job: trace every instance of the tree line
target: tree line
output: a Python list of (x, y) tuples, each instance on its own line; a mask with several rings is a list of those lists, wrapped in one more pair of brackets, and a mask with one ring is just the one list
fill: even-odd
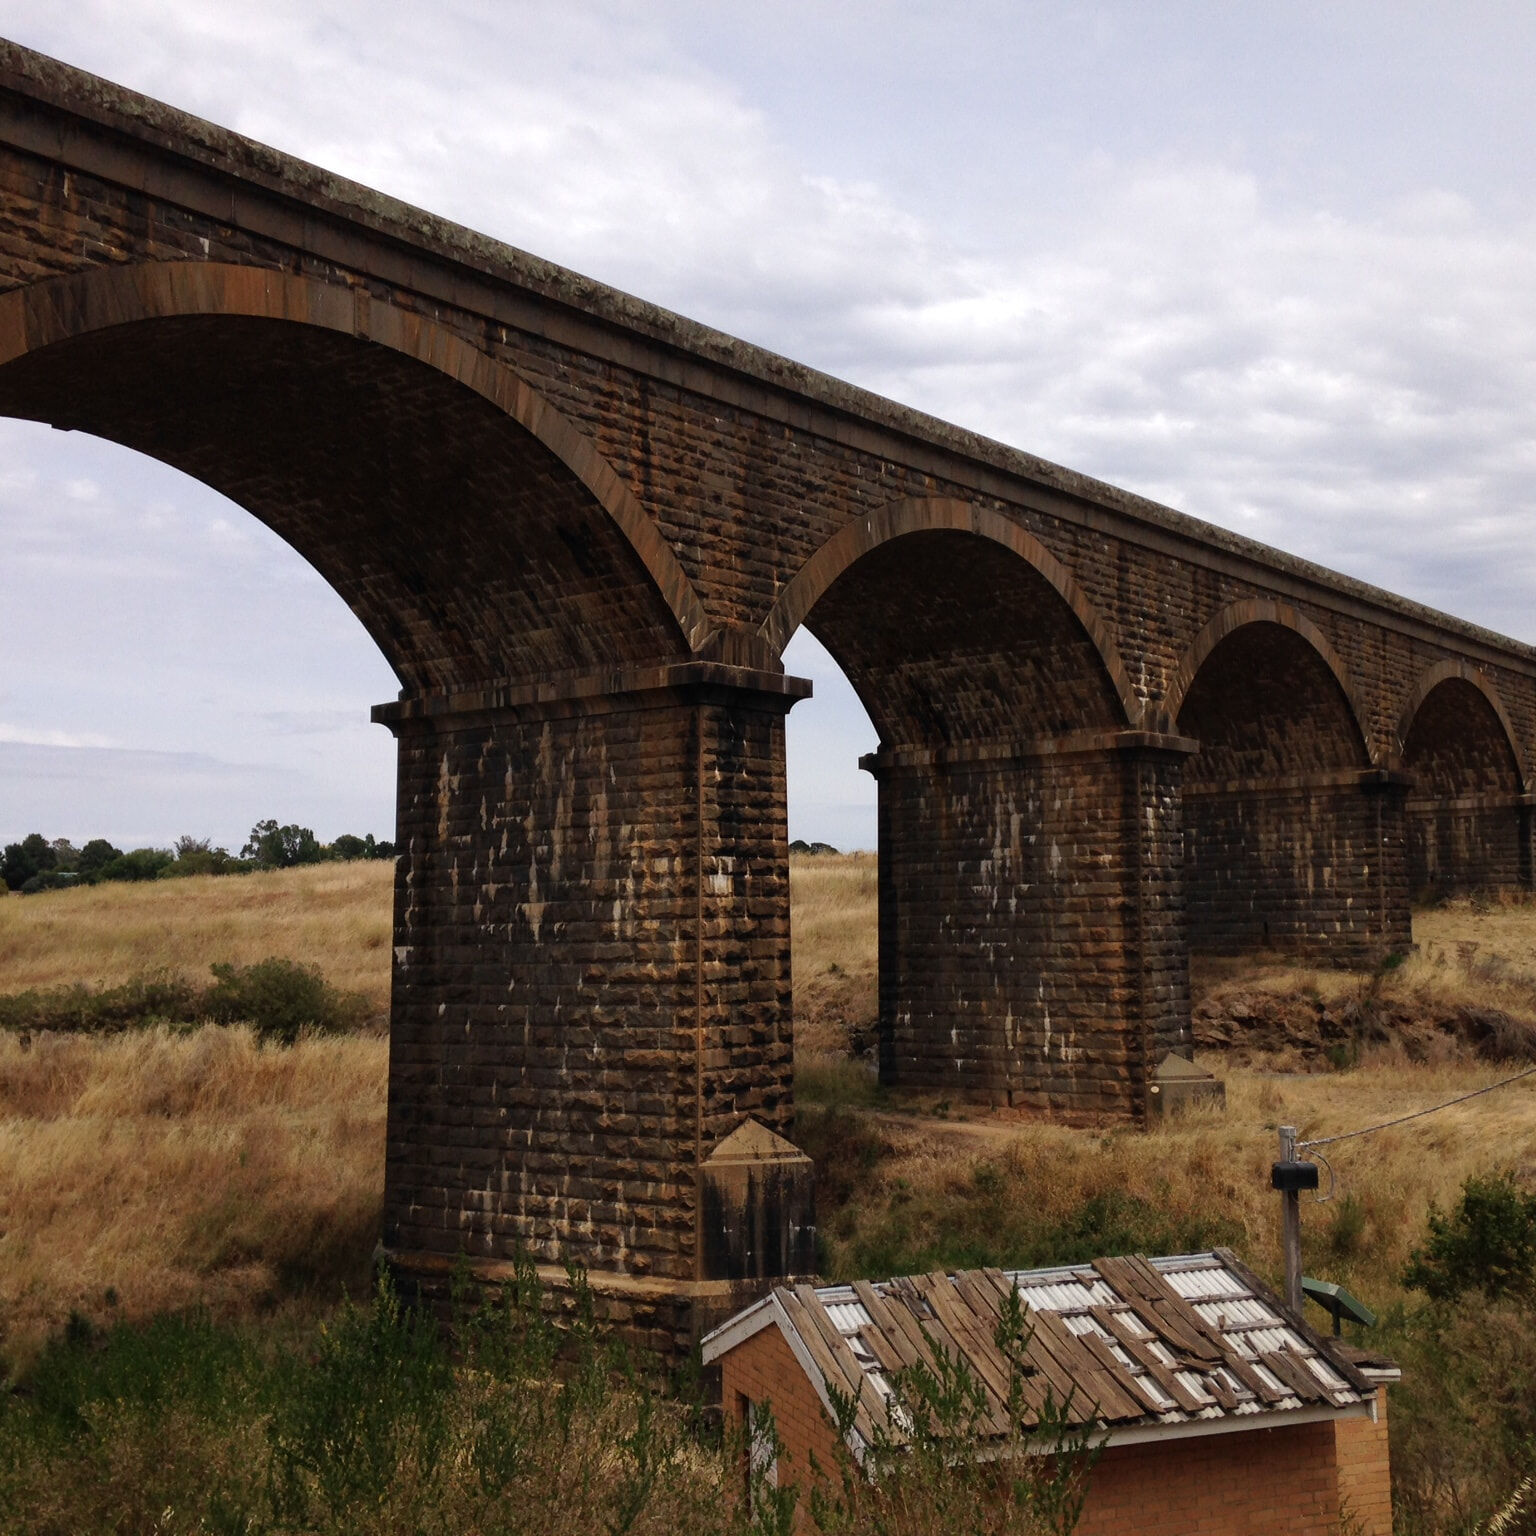
[(394, 858), (395, 844), (367, 835), (342, 834), (329, 844), (321, 843), (311, 829), (268, 819), (256, 822), (238, 856), (204, 838), (181, 836), (172, 848), (147, 847), (124, 851), (103, 838), (93, 838), (78, 848), (65, 838), (49, 839), (35, 832), (5, 847), (0, 859), (0, 879), (9, 890), (24, 894), (107, 881), (139, 881), (207, 874), (226, 875), (336, 861)]

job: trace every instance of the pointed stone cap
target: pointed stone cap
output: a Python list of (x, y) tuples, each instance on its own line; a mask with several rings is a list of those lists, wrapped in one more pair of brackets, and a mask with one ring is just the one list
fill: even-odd
[(1162, 1083), (1181, 1080), (1212, 1080), (1212, 1074), (1200, 1068), (1187, 1058), (1171, 1050), (1160, 1061), (1154, 1072), (1154, 1080)]
[(747, 1118), (717, 1145), (705, 1160), (707, 1165), (714, 1166), (771, 1162), (811, 1161), (804, 1152), (785, 1138), (751, 1117)]

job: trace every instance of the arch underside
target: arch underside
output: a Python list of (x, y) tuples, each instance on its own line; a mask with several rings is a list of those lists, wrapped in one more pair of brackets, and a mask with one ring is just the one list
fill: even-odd
[(1335, 670), (1337, 662), (1299, 628), (1271, 618), (1236, 626), (1211, 648), (1195, 672), (1177, 712), (1178, 730), (1201, 744), (1183, 771), (1185, 877), (1190, 945), (1196, 952), (1229, 953), (1271, 948), (1347, 964), (1407, 937), (1405, 905), (1396, 898), (1398, 877), (1383, 849), (1383, 818), (1400, 817), (1400, 796), (1370, 779), (1370, 758), (1351, 699)]
[(926, 530), (895, 537), (861, 557), (822, 594), (804, 622), (840, 664), (867, 709), (884, 746), (934, 748), (1035, 740), (1124, 724), (1124, 712), (1098, 649), (1061, 597), (1035, 569), (991, 540), (960, 532)]
[(1467, 677), (1446, 676), (1429, 688), (1415, 711), (1403, 741), (1403, 768), (1413, 781), (1407, 804), (1408, 865), (1411, 889), (1421, 898), (1475, 890), (1523, 886), (1529, 879), (1528, 813), (1522, 802), (1522, 774), (1505, 722), (1487, 695)]
[(539, 677), (687, 653), (675, 620), (648, 573), (590, 492), (553, 453), (490, 400), (396, 350), (317, 326), (238, 315), (189, 315), (118, 324), (44, 345), (0, 367), (0, 412), (109, 438), (188, 472), (254, 514), (308, 559), (357, 615), (409, 690), (455, 689), (498, 678)]
[[(898, 534), (862, 553), (823, 590), (803, 619), (847, 674), (878, 729), (881, 1071), (886, 1081), (1080, 1116), (1133, 1112), (1133, 1058), (1141, 1042), (1128, 1015), (1124, 902), (1115, 895), (1128, 875), (1121, 821), (1123, 763), (1106, 743), (1127, 725), (1125, 706), (1095, 639), (1059, 589), (1012, 547), (972, 532), (931, 527)], [(1061, 756), (1052, 749), (1086, 733), (1100, 740), (1099, 749)]]

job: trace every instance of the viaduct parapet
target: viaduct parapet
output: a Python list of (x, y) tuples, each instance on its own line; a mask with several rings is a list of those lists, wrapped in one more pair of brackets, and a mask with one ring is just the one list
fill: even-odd
[(1140, 1119), (1155, 1063), (1189, 1044), (1188, 954), (1267, 947), (1349, 964), (1406, 946), (1411, 890), (1531, 883), (1536, 654), (1531, 649), (859, 391), (8, 43), (0, 43), (0, 412), (113, 439), (186, 471), (243, 505), (307, 557), (356, 613), (400, 677), (400, 697), (374, 712), (399, 738), (398, 839), (385, 1243), (402, 1271), (431, 1276), (466, 1254), (490, 1277), (521, 1245), (552, 1266), (568, 1254), (586, 1265), (603, 1308), (666, 1347), (761, 1280), (812, 1265), (802, 1159), (794, 1152), (784, 717), (809, 686), (783, 674), (782, 647), (804, 623), (840, 662), (879, 731), (880, 1067), (887, 1080), (1090, 1122)]

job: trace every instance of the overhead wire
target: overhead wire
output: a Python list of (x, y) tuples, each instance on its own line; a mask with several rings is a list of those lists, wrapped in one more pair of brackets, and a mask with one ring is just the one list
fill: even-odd
[(1491, 1092), (1536, 1073), (1536, 1064), (1501, 1080), (1435, 1105), (1374, 1125), (1328, 1137), (1296, 1142), (1296, 1151), (1321, 1147), (1367, 1135), (1418, 1119)]

